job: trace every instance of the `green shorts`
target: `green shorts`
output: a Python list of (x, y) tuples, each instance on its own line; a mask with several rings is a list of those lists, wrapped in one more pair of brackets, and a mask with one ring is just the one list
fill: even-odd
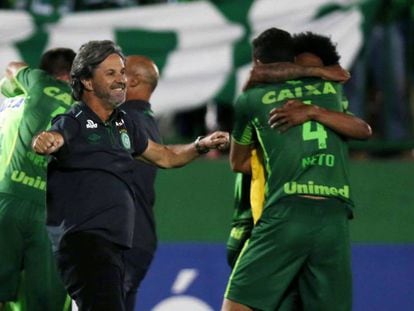
[(246, 243), (230, 277), (225, 296), (228, 299), (250, 307), (256, 310), (273, 311), (279, 308), (292, 284), (296, 284), (302, 304), (310, 310), (324, 311), (351, 310), (352, 300), (352, 286), (348, 211), (345, 204), (336, 199), (316, 200), (293, 196), (282, 199), (274, 206), (265, 209), (261, 218), (254, 228), (251, 237)]
[(250, 238), (251, 232), (253, 228), (253, 218), (241, 220), (232, 224), (232, 227), (226, 244), (227, 248), (227, 261), (230, 267), (233, 268), (236, 261), (246, 241)]
[(0, 194), (0, 301), (4, 302), (16, 300), (20, 283), (21, 274), (23, 270), (25, 280), (23, 297), (28, 310), (51, 311), (63, 310), (66, 294), (62, 283), (57, 273), (55, 261), (51, 250), (51, 246), (46, 232), (44, 208), (28, 201), (22, 200), (10, 195)]

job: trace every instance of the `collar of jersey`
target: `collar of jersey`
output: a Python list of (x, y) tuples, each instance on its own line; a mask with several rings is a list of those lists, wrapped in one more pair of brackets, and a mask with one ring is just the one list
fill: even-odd
[(111, 115), (110, 116), (106, 122), (102, 121), (97, 115), (86, 103), (82, 102), (79, 103), (79, 104), (81, 108), (88, 116), (88, 117), (94, 121), (103, 125), (105, 125), (109, 123), (112, 123), (119, 119), (120, 112), (119, 108), (115, 108)]

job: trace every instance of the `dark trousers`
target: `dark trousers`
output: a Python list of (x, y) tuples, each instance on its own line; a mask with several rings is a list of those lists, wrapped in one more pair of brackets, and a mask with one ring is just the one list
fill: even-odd
[(126, 295), (125, 306), (127, 311), (134, 311), (137, 298), (137, 293), (138, 289), (148, 270), (153, 258), (153, 253), (137, 247), (129, 249), (124, 252), (125, 266), (124, 290)]
[(123, 248), (97, 235), (83, 232), (78, 232), (66, 236), (62, 239), (59, 250), (56, 255), (58, 268), (66, 288), (69, 294), (76, 303), (80, 311), (125, 311), (125, 306), (124, 302), (125, 298), (123, 287), (124, 275)]

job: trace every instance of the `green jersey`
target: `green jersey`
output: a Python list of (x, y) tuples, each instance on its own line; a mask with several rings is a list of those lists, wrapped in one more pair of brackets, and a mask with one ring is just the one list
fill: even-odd
[(319, 123), (314, 121), (309, 121), (291, 128), (285, 132), (280, 133), (268, 125), (269, 113), (271, 109), (281, 106), (289, 99), (299, 99), (308, 104), (314, 104), (334, 111), (345, 112), (348, 104), (344, 99), (341, 85), (333, 82), (312, 78), (269, 85), (260, 85), (243, 93), (238, 99), (235, 106), (235, 124), (232, 135), (234, 140), (239, 144), (244, 145), (252, 144), (255, 136), (262, 150), (266, 176), (265, 203), (264, 208), (273, 205), (282, 197), (294, 195), (305, 195), (335, 197), (345, 201), (352, 207), (352, 202), (348, 177), (348, 150), (347, 145), (343, 138), (335, 132)]
[(252, 222), (252, 213), (250, 201), (250, 192), (251, 176), (240, 173), (236, 174), (235, 187), (235, 194), (233, 218), (233, 225), (244, 221)]
[(67, 83), (55, 79), (41, 70), (25, 67), (20, 70), (12, 82), (17, 84), (19, 91), (15, 90), (18, 96), (10, 97), (10, 85), (3, 85), (2, 90), (3, 95), (8, 96), (0, 106), (0, 193), (5, 193), (38, 203), (44, 206), (45, 202), (46, 175), (47, 159), (33, 152), (31, 146), (33, 136), (49, 127), (52, 117), (67, 110), (73, 103), (70, 93), (70, 87)]

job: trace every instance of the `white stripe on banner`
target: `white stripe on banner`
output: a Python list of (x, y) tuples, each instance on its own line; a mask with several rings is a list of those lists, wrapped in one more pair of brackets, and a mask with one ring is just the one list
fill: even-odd
[[(234, 71), (237, 77), (235, 96), (239, 94), (249, 71), (249, 65), (239, 68), (234, 68), (233, 59), (235, 43), (244, 36), (246, 30), (243, 25), (227, 20), (217, 7), (208, 1), (151, 5), (124, 9), (97, 11), (64, 15), (57, 23), (48, 25), (49, 37), (46, 49), (61, 46), (78, 50), (80, 45), (90, 40), (115, 39), (116, 31), (149, 31), (175, 34), (178, 46), (166, 56), (166, 61), (158, 87), (152, 99), (155, 114), (165, 114), (202, 105), (210, 101), (221, 91)], [(344, 0), (277, 0), (257, 0), (252, 3), (248, 18), (252, 32), (251, 39), (269, 27), (278, 27), (293, 33), (311, 31), (330, 36), (337, 44), (343, 66), (349, 69), (362, 44), (362, 36), (361, 25), (364, 18), (357, 9), (335, 12), (316, 20), (314, 18), (321, 6), (334, 3), (343, 4), (350, 1)], [(0, 11), (0, 71), (4, 68), (9, 61), (19, 59), (14, 44), (30, 36), (35, 30), (31, 17), (26, 13), (15, 11)], [(241, 55), (246, 62), (250, 61), (251, 55)], [(157, 39), (157, 46), (163, 46), (162, 39)], [(146, 47), (151, 47), (151, 41), (144, 42)], [(131, 41), (139, 47), (140, 41), (134, 42), (132, 36)]]
[(23, 40), (29, 37), (35, 31), (35, 27), (32, 20), (31, 16), (24, 12), (16, 11), (5, 11), (0, 10), (0, 74), (2, 75), (7, 65), (11, 61), (18, 60), (22, 59), (18, 51), (13, 45), (17, 42)]

